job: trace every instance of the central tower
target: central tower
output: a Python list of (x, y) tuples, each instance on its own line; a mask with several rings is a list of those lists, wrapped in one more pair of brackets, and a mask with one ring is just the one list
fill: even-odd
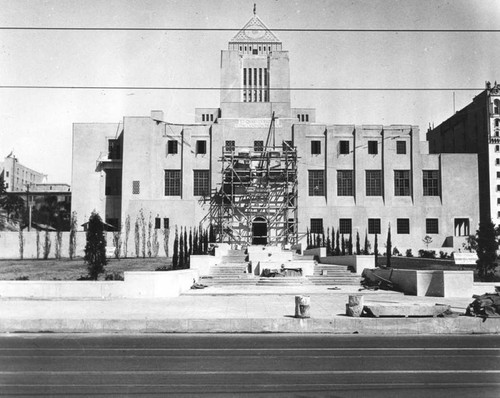
[(229, 41), (228, 50), (223, 50), (221, 56), (221, 118), (263, 118), (270, 117), (274, 110), (275, 116), (287, 118), (291, 117), (289, 88), (290, 82), (288, 51), (283, 51), (281, 42), (265, 25), (256, 14), (254, 8), (254, 15), (238, 33)]

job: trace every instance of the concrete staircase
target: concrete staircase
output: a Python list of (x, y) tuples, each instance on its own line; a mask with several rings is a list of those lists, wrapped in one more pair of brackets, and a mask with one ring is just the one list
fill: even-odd
[(222, 257), (221, 263), (210, 268), (210, 276), (201, 278), (201, 283), (209, 286), (218, 285), (255, 285), (258, 280), (254, 275), (247, 273), (248, 265), (244, 251), (238, 250), (229, 250), (228, 254)]
[(313, 276), (309, 276), (307, 277), (312, 284), (317, 285), (359, 285), (361, 281), (361, 277), (349, 271), (347, 266), (337, 265), (321, 264), (317, 264), (315, 267)]

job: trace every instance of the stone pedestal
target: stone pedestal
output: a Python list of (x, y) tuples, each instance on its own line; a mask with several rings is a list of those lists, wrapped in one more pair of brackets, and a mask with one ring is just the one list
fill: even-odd
[(298, 318), (310, 318), (310, 297), (308, 296), (295, 296), (295, 317)]
[(360, 317), (363, 311), (364, 305), (364, 300), (363, 295), (349, 295), (348, 302), (346, 305), (346, 315), (349, 316), (356, 317)]

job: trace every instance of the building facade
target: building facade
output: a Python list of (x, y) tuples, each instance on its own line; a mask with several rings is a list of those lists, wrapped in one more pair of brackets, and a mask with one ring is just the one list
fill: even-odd
[(121, 123), (81, 123), (73, 125), (72, 210), (85, 219), (95, 209), (110, 224), (120, 228), (129, 215), (133, 223), (141, 211), (147, 220), (150, 216), (156, 227), (213, 225), (218, 240), (241, 244), (292, 244), (304, 242), (306, 230), (317, 233), (332, 227), (343, 235), (368, 234), (372, 243), (374, 234), (386, 235), (390, 224), (393, 244), (401, 250), (423, 248), (422, 238), (431, 236), (434, 247), (458, 247), (478, 223), (477, 155), (429, 154), (426, 142), (419, 141), (419, 127), (408, 125), (330, 125), (317, 122), (314, 108), (292, 108), (290, 98), (289, 54), (280, 41), (255, 14), (221, 53), (221, 98), (219, 108), (196, 108), (194, 124), (170, 124), (159, 110), (146, 117), (124, 117)]
[(476, 96), (471, 103), (437, 126), (428, 130), (427, 137), (431, 153), (473, 153), (478, 155), (478, 167), (477, 172), (479, 183), (480, 220), (485, 221), (492, 220), (495, 225), (500, 224), (500, 85), (487, 82), (486, 89)]

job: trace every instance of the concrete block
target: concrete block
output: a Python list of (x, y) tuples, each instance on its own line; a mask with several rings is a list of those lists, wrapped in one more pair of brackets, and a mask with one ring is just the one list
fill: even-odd
[(377, 317), (410, 317), (414, 316), (423, 317), (435, 317), (442, 314), (451, 308), (447, 305), (417, 304), (389, 303), (379, 304), (365, 303), (364, 307), (364, 311), (370, 315)]

